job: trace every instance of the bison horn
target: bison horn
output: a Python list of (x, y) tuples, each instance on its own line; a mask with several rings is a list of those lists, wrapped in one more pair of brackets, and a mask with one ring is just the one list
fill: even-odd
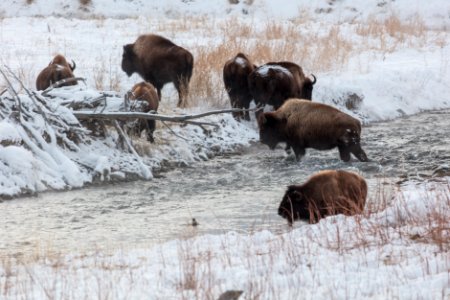
[(315, 76), (313, 75), (315, 74), (311, 74), (311, 75), (313, 78), (312, 84), (313, 86), (316, 82), (317, 81)]
[(70, 67), (71, 70), (74, 71), (76, 67), (76, 65), (73, 59), (72, 61), (72, 65)]

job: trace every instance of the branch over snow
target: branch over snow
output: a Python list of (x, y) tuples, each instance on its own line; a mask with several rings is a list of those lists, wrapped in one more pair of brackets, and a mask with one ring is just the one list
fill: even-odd
[(262, 108), (254, 108), (252, 109), (228, 109), (211, 111), (198, 114), (190, 115), (181, 115), (171, 116), (151, 113), (131, 112), (108, 112), (98, 113), (86, 111), (74, 111), (73, 114), (79, 119), (108, 119), (112, 120), (121, 119), (141, 119), (154, 120), (176, 122), (186, 122), (190, 120), (196, 119), (211, 115), (217, 114), (237, 112), (256, 111)]

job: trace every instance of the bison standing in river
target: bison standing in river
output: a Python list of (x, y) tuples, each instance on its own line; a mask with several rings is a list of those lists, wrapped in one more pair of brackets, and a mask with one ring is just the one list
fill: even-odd
[(191, 53), (185, 49), (178, 46), (166, 38), (156, 35), (148, 34), (139, 36), (134, 44), (128, 44), (123, 47), (122, 70), (129, 76), (136, 72), (146, 81), (151, 83), (157, 90), (157, 94), (160, 101), (161, 97), (161, 90), (166, 83), (172, 82), (177, 90), (179, 96), (178, 107), (186, 107), (186, 100), (189, 88), (189, 82), (192, 75), (193, 67), (193, 57)]
[(339, 214), (349, 215), (360, 214), (363, 210), (365, 205), (367, 194), (367, 185), (365, 179), (355, 173), (339, 170), (327, 170), (314, 174), (306, 183), (299, 185), (293, 185), (289, 186), (279, 206), (278, 213), (281, 217), (286, 218), (291, 225), (296, 220), (304, 220), (310, 223), (316, 223), (322, 218), (327, 216)]
[(299, 98), (311, 100), (312, 96), (313, 85), (316, 83), (316, 79), (314, 75), (312, 75), (314, 79), (312, 80), (304, 75), (302, 68), (296, 64), (291, 62), (270, 62), (257, 68), (250, 74), (248, 79), (249, 85), (249, 89), (257, 105), (261, 105), (263, 106), (267, 104), (274, 106), (275, 110), (282, 106), (285, 101), (290, 98)]
[[(229, 97), (232, 108), (248, 109), (253, 98), (251, 93), (250, 93), (248, 81), (248, 76), (256, 67), (245, 54), (239, 53), (234, 57), (226, 62), (223, 68), (223, 78), (225, 87)], [(246, 120), (250, 120), (249, 112), (232, 113), (236, 119), (244, 118)]]
[[(58, 53), (53, 59), (46, 68), (43, 69), (39, 74), (36, 80), (36, 86), (37, 90), (45, 90), (51, 85), (58, 81), (65, 79), (74, 77), (73, 71), (75, 70), (76, 65), (74, 61), (72, 61), (72, 65), (69, 64), (64, 56)], [(59, 85), (62, 86), (76, 85), (76, 82), (66, 82)]]
[(341, 159), (346, 162), (350, 160), (350, 152), (360, 161), (369, 161), (360, 144), (361, 125), (360, 121), (346, 114), (331, 106), (306, 100), (294, 99), (289, 99), (276, 112), (265, 112), (258, 117), (258, 122), (261, 142), (267, 145), (272, 149), (276, 147), (278, 143), (283, 142), (287, 143), (287, 148), (292, 147), (298, 161), (305, 153), (305, 148), (312, 148), (320, 150), (326, 150), (338, 147)]
[[(159, 104), (159, 99), (156, 91), (153, 85), (147, 82), (142, 82), (133, 86), (133, 87), (129, 93), (129, 100), (138, 100), (144, 102), (141, 108), (141, 112), (157, 111)], [(154, 143), (153, 133), (155, 129), (156, 125), (155, 120), (138, 120), (138, 124), (137, 128), (139, 135), (145, 128), (147, 131), (147, 138), (150, 142)]]

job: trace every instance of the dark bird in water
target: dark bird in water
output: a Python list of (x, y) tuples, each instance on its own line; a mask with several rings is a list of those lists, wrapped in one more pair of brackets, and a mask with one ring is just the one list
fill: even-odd
[(244, 292), (240, 290), (229, 290), (221, 294), (218, 300), (238, 300), (238, 299), (241, 295)]
[(199, 225), (199, 224), (195, 218), (192, 218), (192, 222), (191, 225), (194, 226), (194, 227)]

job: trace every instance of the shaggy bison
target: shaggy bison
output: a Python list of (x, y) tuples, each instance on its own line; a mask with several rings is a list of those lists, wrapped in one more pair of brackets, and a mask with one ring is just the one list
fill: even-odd
[[(249, 89), (248, 76), (256, 67), (244, 53), (239, 53), (234, 57), (226, 62), (223, 69), (223, 79), (226, 90), (230, 99), (231, 107), (235, 108), (248, 109), (253, 98)], [(246, 120), (250, 120), (249, 112), (232, 113), (236, 119), (244, 118)]]
[(185, 49), (176, 45), (166, 38), (157, 35), (149, 34), (139, 36), (134, 44), (128, 44), (123, 47), (122, 70), (129, 76), (136, 72), (146, 81), (151, 83), (157, 90), (158, 98), (161, 99), (161, 90), (166, 83), (172, 82), (177, 90), (179, 97), (178, 107), (186, 107), (186, 99), (188, 94), (189, 84), (193, 69), (193, 57), (191, 53)]
[[(74, 61), (72, 61), (72, 65), (69, 64), (64, 56), (58, 53), (53, 59), (46, 68), (43, 69), (39, 74), (36, 81), (36, 86), (37, 90), (44, 90), (48, 88), (52, 84), (58, 81), (65, 79), (74, 77), (73, 71), (75, 70), (76, 65)], [(63, 86), (76, 85), (76, 82), (67, 82), (60, 85)]]
[(276, 147), (278, 143), (283, 142), (287, 143), (287, 148), (292, 147), (298, 161), (305, 153), (305, 148), (312, 148), (320, 150), (326, 150), (338, 147), (341, 159), (344, 161), (350, 161), (350, 153), (354, 154), (360, 161), (369, 161), (360, 144), (361, 125), (360, 121), (344, 113), (333, 107), (324, 104), (311, 102), (307, 100), (293, 99), (289, 99), (284, 105), (274, 112), (265, 112), (258, 117), (258, 121), (261, 142), (267, 145), (272, 149)]
[[(133, 86), (133, 87), (129, 93), (129, 100), (140, 100), (144, 103), (140, 109), (142, 112), (157, 111), (159, 104), (159, 99), (156, 91), (153, 85), (149, 83), (145, 82), (141, 82)], [(153, 133), (156, 125), (155, 120), (138, 120), (138, 124), (137, 128), (139, 135), (145, 128), (147, 131), (147, 138), (150, 142), (154, 143)]]
[(327, 216), (339, 214), (352, 215), (361, 213), (364, 208), (367, 195), (367, 185), (364, 178), (354, 173), (340, 170), (329, 170), (319, 172), (312, 176), (306, 183), (299, 185), (293, 185), (289, 186), (279, 206), (278, 213), (281, 217), (286, 218), (291, 225), (296, 220), (305, 220), (311, 223), (316, 223), (322, 218)]
[(314, 79), (312, 80), (304, 75), (302, 68), (296, 64), (291, 62), (270, 62), (257, 68), (250, 74), (248, 79), (249, 85), (249, 89), (257, 105), (273, 105), (275, 110), (279, 108), (288, 98), (299, 98), (311, 100), (312, 96), (313, 85), (316, 83), (316, 78), (312, 75)]

